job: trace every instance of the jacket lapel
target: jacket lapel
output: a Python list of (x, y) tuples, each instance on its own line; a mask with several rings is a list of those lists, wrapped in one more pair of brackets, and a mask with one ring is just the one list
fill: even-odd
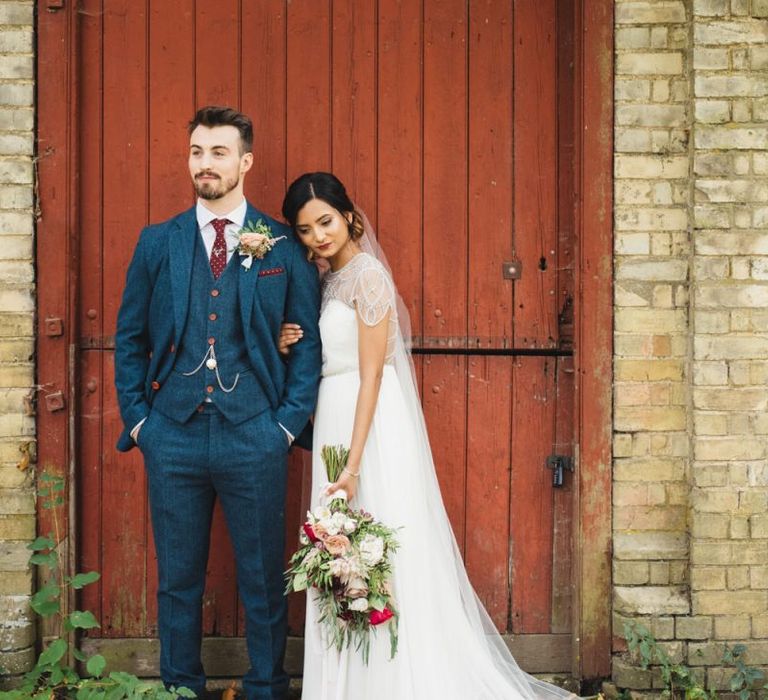
[(169, 259), (174, 315), (174, 345), (179, 346), (186, 322), (188, 310), (193, 258), (198, 230), (195, 207), (181, 214), (174, 222), (175, 228), (168, 237), (169, 245)]
[[(241, 257), (237, 251), (233, 254), (238, 256), (239, 276), (239, 296), (242, 324), (244, 332), (248, 335), (251, 327), (250, 320), (255, 298), (255, 291), (259, 272), (263, 263), (263, 259), (254, 258), (250, 269), (247, 269), (240, 264)], [(256, 223), (261, 218), (266, 220), (265, 216), (251, 205), (248, 204), (245, 222), (246, 226), (250, 222)]]

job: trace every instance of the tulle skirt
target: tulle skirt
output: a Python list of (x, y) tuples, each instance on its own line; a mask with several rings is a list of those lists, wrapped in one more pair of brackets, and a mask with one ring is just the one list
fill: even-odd
[[(538, 697), (549, 700), (571, 696), (568, 692), (535, 679), (520, 670), (470, 587), (439, 493), (422, 423), (409, 419), (410, 411), (393, 367), (385, 366), (378, 402), (361, 463), (358, 493), (351, 506), (361, 507), (391, 527), (398, 527), (400, 547), (394, 558), (394, 597), (400, 615), (398, 653), (390, 660), (390, 641), (386, 624), (375, 630), (367, 666), (354, 646), (337, 652), (326, 635), (310, 590), (307, 602), (303, 687), (303, 700), (494, 700)], [(328, 482), (319, 452), (323, 445), (350, 443), (360, 377), (356, 371), (322, 378), (315, 417), (312, 477), (312, 506), (321, 503), (321, 491)]]

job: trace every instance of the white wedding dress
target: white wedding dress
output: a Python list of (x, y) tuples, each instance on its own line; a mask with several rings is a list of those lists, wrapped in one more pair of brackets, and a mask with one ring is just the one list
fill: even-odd
[(390, 311), (388, 351), (377, 406), (363, 454), (358, 490), (352, 507), (362, 507), (384, 523), (399, 529), (400, 548), (394, 558), (394, 598), (400, 614), (398, 653), (389, 659), (390, 643), (386, 623), (375, 629), (368, 666), (353, 646), (339, 652), (330, 644), (310, 590), (307, 603), (303, 684), (303, 700), (497, 700), (523, 698), (557, 699), (573, 695), (521, 672), (470, 586), (441, 498), (410, 365), (397, 321), (397, 295), (387, 269), (372, 255), (360, 252), (342, 269), (324, 276), (320, 324), (323, 349), (322, 377), (314, 424), (312, 482), (312, 507), (320, 503), (327, 478), (319, 453), (322, 445), (350, 444), (358, 389), (358, 313), (365, 324), (375, 325)]

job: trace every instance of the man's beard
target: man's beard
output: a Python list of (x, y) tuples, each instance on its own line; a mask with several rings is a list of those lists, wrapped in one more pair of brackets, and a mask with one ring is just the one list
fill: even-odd
[(236, 179), (227, 181), (211, 173), (204, 173), (208, 176), (218, 177), (218, 181), (212, 182), (200, 182), (197, 175), (194, 179), (194, 186), (197, 194), (201, 199), (208, 200), (216, 200), (222, 198), (239, 185), (239, 173)]

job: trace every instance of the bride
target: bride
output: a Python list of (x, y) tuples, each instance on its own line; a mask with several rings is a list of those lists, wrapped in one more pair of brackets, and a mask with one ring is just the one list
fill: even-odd
[[(328, 493), (344, 488), (355, 506), (363, 508), (391, 527), (397, 527), (400, 546), (394, 558), (393, 590), (399, 613), (399, 648), (392, 660), (386, 629), (374, 634), (367, 666), (353, 646), (338, 652), (325, 635), (311, 591), (308, 595), (302, 696), (304, 700), (501, 700), (523, 698), (554, 700), (571, 696), (566, 691), (533, 678), (519, 668), (470, 585), (442, 500), (406, 343), (409, 339), (408, 319), (384, 259), (362, 213), (351, 202), (342, 183), (332, 173), (306, 173), (292, 183), (283, 202), (282, 213), (308, 251), (308, 256), (327, 270), (323, 278), (320, 324), (323, 352), (322, 376), (314, 423), (312, 473), (312, 507), (325, 498), (326, 477), (319, 450), (324, 445), (344, 444), (351, 450), (347, 467)], [(286, 323), (279, 342), (283, 351), (302, 337), (300, 327)]]

